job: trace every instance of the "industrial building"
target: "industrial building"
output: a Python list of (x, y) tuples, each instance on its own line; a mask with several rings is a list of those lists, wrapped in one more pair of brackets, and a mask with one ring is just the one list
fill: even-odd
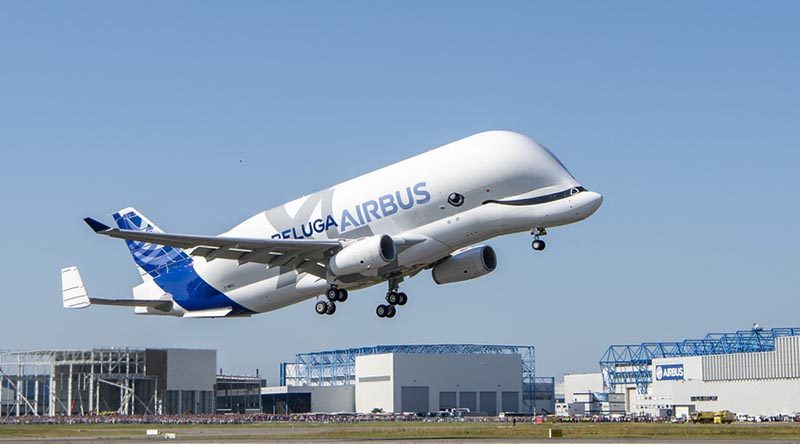
[(265, 411), (279, 413), (322, 412), (350, 412), (367, 413), (372, 411), (425, 413), (449, 409), (462, 409), (494, 416), (502, 412), (517, 412), (554, 411), (553, 378), (535, 378), (534, 348), (529, 346), (456, 344), (439, 344), (434, 345), (387, 345), (297, 354), (294, 362), (281, 364), (281, 386), (264, 388), (262, 392), (262, 404)]
[(262, 379), (258, 376), (240, 375), (228, 375), (218, 374), (216, 377), (215, 392), (216, 403), (215, 412), (220, 413), (258, 413), (262, 411), (261, 406), (261, 388), (266, 385), (266, 380)]
[(532, 391), (533, 399), (533, 413), (546, 415), (553, 414), (555, 410), (556, 402), (555, 386), (556, 387), (555, 377), (534, 377), (534, 386)]
[(265, 387), (261, 389), (261, 402), (263, 412), (277, 414), (301, 413), (316, 412), (320, 413), (355, 412), (355, 385), (338, 385), (336, 386), (289, 386)]
[(260, 388), (266, 383), (256, 377), (216, 375), (216, 350), (172, 349), (95, 348), (86, 350), (0, 351), (0, 416), (33, 415), (37, 416), (119, 414), (155, 414), (214, 413), (218, 404), (223, 411), (260, 411)]
[(580, 406), (572, 409), (572, 403), (585, 404), (582, 393), (600, 393), (621, 395), (624, 400), (624, 410), (628, 414), (658, 417), (687, 416), (694, 411), (710, 411), (729, 410), (737, 413), (758, 416), (794, 415), (800, 412), (800, 328), (775, 328), (767, 330), (756, 327), (731, 333), (711, 333), (700, 339), (689, 339), (679, 342), (649, 342), (636, 345), (611, 345), (600, 361), (601, 373), (585, 375), (564, 375), (565, 397), (571, 412), (580, 410)]

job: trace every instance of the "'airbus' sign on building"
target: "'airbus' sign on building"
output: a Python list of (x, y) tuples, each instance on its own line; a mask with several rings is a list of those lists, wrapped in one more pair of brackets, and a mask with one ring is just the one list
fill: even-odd
[(684, 364), (670, 364), (668, 365), (656, 365), (655, 372), (655, 381), (678, 380), (684, 380)]

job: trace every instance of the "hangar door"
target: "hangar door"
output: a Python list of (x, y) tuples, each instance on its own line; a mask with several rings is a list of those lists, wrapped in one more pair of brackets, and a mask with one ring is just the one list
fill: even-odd
[(429, 412), (429, 386), (401, 386), (401, 412)]
[(480, 406), (479, 407), (481, 412), (483, 412), (490, 416), (497, 416), (497, 392), (480, 392), (479, 395)]
[(450, 392), (446, 391), (440, 391), (439, 394), (439, 411), (457, 408), (457, 403), (456, 401), (457, 397), (455, 391)]
[(519, 401), (518, 403), (519, 396), (519, 392), (515, 391), (511, 392), (504, 391), (502, 394), (502, 412), (519, 412)]
[(472, 412), (477, 412), (478, 410), (477, 405), (476, 392), (459, 392), (460, 404), (460, 408), (468, 408)]

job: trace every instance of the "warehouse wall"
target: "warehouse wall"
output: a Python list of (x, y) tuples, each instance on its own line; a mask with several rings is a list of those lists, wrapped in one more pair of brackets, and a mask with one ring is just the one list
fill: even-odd
[(311, 394), (311, 412), (320, 413), (355, 412), (355, 386), (351, 385), (349, 386), (333, 386), (305, 387)]
[(520, 355), (468, 355), (385, 354), (356, 357), (356, 412), (368, 412), (377, 406), (388, 412), (412, 411), (417, 412), (437, 411), (442, 407), (467, 407), (471, 410), (497, 414), (502, 411), (520, 411), (522, 407), (522, 364)]
[(394, 412), (394, 394), (392, 377), (394, 360), (392, 354), (356, 356), (355, 373), (356, 384), (355, 395), (355, 404), (356, 412), (363, 413), (369, 413), (374, 408), (380, 408), (387, 412)]
[(495, 414), (505, 410), (519, 411), (521, 407), (522, 381), (521, 355), (440, 355), (394, 354), (394, 381), (395, 411), (402, 411), (402, 387), (428, 387), (428, 411), (437, 411), (442, 407), (449, 407), (452, 396), (456, 398), (456, 406), (460, 406), (459, 398), (471, 398), (473, 393), (477, 395), (478, 411)]
[[(800, 380), (794, 379), (784, 380), (764, 380), (712, 382), (706, 382), (699, 380), (662, 382), (653, 384), (652, 389), (653, 396), (664, 397), (673, 405), (694, 405), (696, 410), (703, 411), (729, 410), (738, 413), (753, 415), (763, 415), (794, 414), (800, 412)], [(716, 398), (716, 400), (698, 401), (693, 401), (691, 397)]]
[[(674, 358), (654, 359), (651, 368), (653, 380), (646, 395), (633, 394), (631, 410), (653, 412), (659, 409), (671, 409), (677, 405), (692, 405), (699, 411), (730, 410), (737, 413), (755, 415), (795, 414), (800, 412), (800, 336), (776, 338), (776, 351)], [(657, 380), (656, 370), (659, 365), (683, 365), (684, 377), (679, 380)]]
[(166, 390), (212, 390), (216, 381), (216, 350), (178, 349), (167, 349), (167, 373)]
[(601, 373), (587, 373), (583, 374), (565, 374), (563, 386), (564, 400), (568, 404), (573, 402), (574, 394), (577, 393), (586, 393), (603, 392), (603, 378)]
[(776, 339), (776, 350), (771, 352), (745, 353), (704, 356), (702, 360), (703, 372), (703, 379), (710, 381), (792, 378), (800, 378), (800, 336), (780, 337)]
[(214, 386), (216, 382), (216, 350), (180, 349), (166, 349), (166, 389), (163, 393), (163, 413), (167, 414), (200, 413), (213, 413), (215, 409), (215, 399)]

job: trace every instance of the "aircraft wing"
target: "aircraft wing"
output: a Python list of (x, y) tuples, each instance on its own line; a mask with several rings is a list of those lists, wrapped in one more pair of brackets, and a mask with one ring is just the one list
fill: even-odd
[(270, 266), (281, 266), (292, 267), (325, 278), (325, 269), (316, 263), (342, 248), (342, 243), (336, 240), (292, 239), (266, 239), (217, 236), (204, 236), (150, 232), (113, 228), (91, 218), (83, 219), (96, 233), (111, 237), (190, 250), (190, 255), (203, 257), (207, 260), (222, 259), (237, 260), (239, 264), (250, 263), (258, 263)]

